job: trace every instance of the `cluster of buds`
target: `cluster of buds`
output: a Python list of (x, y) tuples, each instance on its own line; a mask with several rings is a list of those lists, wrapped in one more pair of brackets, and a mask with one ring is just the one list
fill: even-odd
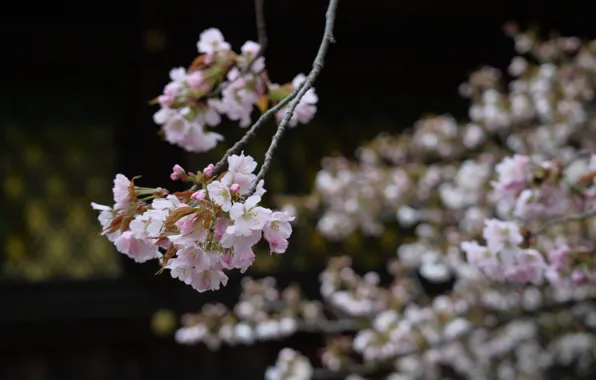
[(100, 211), (99, 220), (103, 228), (103, 234), (116, 245), (117, 250), (138, 262), (159, 259), (163, 270), (169, 270), (171, 275), (200, 292), (219, 289), (221, 285), (226, 285), (228, 279), (225, 270), (238, 269), (243, 273), (253, 264), (255, 257), (252, 247), (263, 238), (268, 242), (271, 253), (285, 253), (292, 230), (290, 223), (293, 218), (288, 213), (276, 211), (260, 206), (261, 197), (265, 192), (263, 179), (259, 182), (254, 194), (250, 194), (251, 186), (256, 179), (255, 171), (257, 164), (252, 157), (241, 154), (228, 157), (229, 170), (216, 177), (213, 172), (214, 166), (210, 165), (201, 172), (194, 173), (186, 172), (178, 165), (174, 166), (171, 178), (194, 183), (192, 190), (171, 194), (162, 188), (150, 189), (138, 187), (121, 173), (115, 177), (113, 191), (115, 205), (111, 207), (92, 203), (93, 208)]
[[(281, 85), (270, 82), (265, 67), (265, 59), (261, 54), (261, 46), (256, 42), (248, 41), (242, 45), (240, 54), (235, 53), (218, 29), (210, 28), (201, 33), (197, 46), (200, 54), (187, 69), (182, 67), (171, 69), (170, 74), (171, 82), (165, 86), (163, 93), (152, 102), (160, 105), (160, 109), (154, 115), (155, 124), (161, 125), (161, 131), (166, 141), (191, 152), (205, 152), (214, 148), (224, 136), (206, 128), (218, 126), (222, 120), (222, 115), (244, 127), (249, 127), (254, 109), (264, 112), (284, 99), (307, 78), (302, 74), (297, 75), (291, 83)], [(289, 122), (289, 126), (308, 123), (314, 116), (318, 99), (312, 87), (303, 96), (297, 106)], [(277, 113), (277, 119), (281, 121), (287, 110), (287, 106)]]

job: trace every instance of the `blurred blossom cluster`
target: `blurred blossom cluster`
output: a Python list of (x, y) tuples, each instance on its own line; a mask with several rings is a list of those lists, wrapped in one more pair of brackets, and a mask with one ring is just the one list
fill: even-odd
[(413, 229), (417, 240), (400, 245), (398, 254), (404, 265), (419, 266), (431, 277), (445, 275), (445, 269), (459, 265), (456, 257), (461, 250), (472, 265), (495, 281), (540, 284), (545, 281), (556, 286), (569, 286), (596, 280), (596, 263), (593, 258), (596, 214), (596, 119), (592, 107), (596, 85), (596, 41), (583, 42), (576, 38), (559, 37), (546, 41), (537, 40), (535, 32), (520, 33), (510, 24), (507, 28), (520, 55), (513, 59), (506, 75), (493, 68), (485, 67), (474, 73), (460, 89), (462, 94), (470, 99), (469, 122), (459, 123), (449, 115), (424, 118), (417, 122), (410, 131), (394, 136), (382, 135), (358, 149), (356, 161), (341, 157), (326, 158), (316, 180), (316, 189), (309, 202), (324, 211), (318, 223), (318, 230), (330, 239), (343, 239), (355, 231), (377, 237), (386, 227), (387, 222), (397, 222), (402, 228)]
[[(462, 269), (455, 286), (449, 294), (429, 298), (411, 272), (396, 259), (387, 265), (391, 280), (381, 285), (378, 273), (370, 272), (361, 276), (355, 272), (348, 257), (332, 258), (320, 278), (321, 302), (306, 299), (295, 285), (279, 290), (271, 277), (258, 280), (243, 278), (240, 301), (231, 309), (220, 304), (206, 305), (200, 313), (184, 315), (183, 325), (176, 333), (176, 340), (182, 344), (203, 343), (215, 350), (223, 345), (253, 344), (259, 341), (278, 340), (299, 332), (319, 332), (330, 337), (317, 363), (320, 367), (313, 370), (314, 365), (305, 357), (290, 349), (283, 349), (276, 364), (267, 371), (266, 379), (286, 379), (337, 378), (349, 374), (385, 375), (387, 379), (442, 379), (447, 368), (461, 378), (472, 380), (486, 378), (509, 379), (543, 379), (547, 371), (554, 366), (572, 366), (577, 373), (589, 371), (596, 355), (596, 305), (589, 301), (596, 297), (596, 287), (584, 285), (571, 288), (530, 286), (520, 289), (495, 285), (464, 261), (460, 265)], [(498, 377), (488, 376), (497, 369)]]
[[(199, 55), (188, 69), (182, 67), (171, 69), (170, 74), (170, 81), (165, 87), (163, 93), (153, 101), (161, 106), (153, 117), (156, 124), (160, 125), (165, 140), (190, 152), (205, 152), (211, 150), (223, 139), (222, 135), (209, 129), (220, 124), (224, 115), (244, 128), (251, 124), (253, 111), (256, 107), (262, 112), (277, 104), (285, 98), (306, 79), (304, 74), (297, 75), (291, 83), (281, 85), (270, 82), (265, 69), (265, 58), (260, 55), (260, 44), (249, 40), (241, 46), (240, 54), (235, 53), (218, 29), (212, 28), (201, 33), (197, 46)], [(306, 124), (315, 116), (318, 98), (312, 87), (302, 97), (289, 121), (289, 126), (294, 127), (299, 123)], [(277, 120), (281, 120), (287, 111), (287, 106), (277, 113)]]
[[(388, 280), (382, 272), (357, 273), (349, 257), (333, 257), (320, 277), (321, 301), (306, 300), (295, 286), (278, 290), (273, 279), (245, 280), (239, 303), (230, 310), (220, 305), (207, 305), (200, 313), (187, 315), (176, 337), (180, 343), (204, 343), (215, 349), (222, 344), (249, 344), (258, 340), (277, 339), (302, 331), (318, 331), (328, 337), (326, 347), (314, 362), (294, 350), (284, 349), (273, 367), (267, 371), (267, 379), (377, 379), (400, 380), (423, 379), (545, 379), (557, 367), (578, 376), (594, 370), (596, 351), (596, 264), (594, 257), (596, 230), (596, 120), (592, 106), (596, 84), (596, 42), (562, 37), (541, 41), (535, 31), (520, 32), (514, 24), (505, 27), (520, 55), (512, 60), (506, 74), (488, 66), (476, 71), (459, 91), (470, 100), (469, 121), (462, 123), (447, 114), (418, 120), (411, 130), (395, 136), (384, 134), (358, 148), (356, 160), (343, 157), (326, 158), (317, 176), (314, 192), (303, 202), (292, 203), (293, 213), (319, 213), (318, 230), (330, 240), (342, 240), (357, 232), (374, 237), (391, 227), (405, 239), (398, 245), (395, 259), (387, 263)], [(431, 296), (422, 281), (446, 285), (447, 291), (440, 296)]]

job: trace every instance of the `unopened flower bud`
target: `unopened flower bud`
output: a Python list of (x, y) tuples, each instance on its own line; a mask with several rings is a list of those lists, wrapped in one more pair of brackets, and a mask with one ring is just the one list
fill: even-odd
[(191, 195), (191, 199), (196, 201), (200, 201), (205, 199), (206, 197), (206, 191), (204, 190), (201, 190), (197, 191)]
[(209, 179), (213, 176), (214, 169), (214, 165), (213, 164), (209, 164), (203, 171), (203, 172), (208, 180)]
[(175, 181), (175, 180), (184, 179), (186, 176), (184, 169), (179, 165), (177, 163), (173, 168), (173, 172), (171, 173), (170, 178)]
[(236, 183), (235, 183), (230, 186), (230, 191), (233, 193), (237, 193), (240, 189), (240, 185)]
[(194, 72), (188, 75), (187, 77), (187, 81), (190, 87), (195, 90), (200, 88), (204, 83), (204, 79), (202, 73), (199, 71), (194, 71)]

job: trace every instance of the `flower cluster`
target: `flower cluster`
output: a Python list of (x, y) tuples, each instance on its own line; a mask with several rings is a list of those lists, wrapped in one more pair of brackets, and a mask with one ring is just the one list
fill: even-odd
[(329, 239), (340, 240), (356, 232), (378, 237), (389, 223), (398, 223), (401, 227), (414, 232), (414, 240), (403, 241), (397, 252), (403, 263), (438, 278), (447, 276), (455, 256), (463, 255), (479, 270), (494, 281), (539, 284), (545, 281), (554, 286), (567, 286), (596, 280), (596, 270), (594, 237), (596, 233), (596, 185), (596, 121), (592, 108), (596, 86), (596, 41), (582, 42), (575, 38), (558, 37), (540, 42), (533, 31), (521, 33), (510, 25), (506, 30), (513, 38), (520, 55), (512, 60), (507, 81), (498, 69), (485, 67), (474, 73), (460, 89), (462, 94), (470, 99), (469, 122), (459, 123), (449, 115), (427, 117), (417, 122), (411, 130), (395, 136), (382, 135), (358, 149), (355, 162), (342, 157), (326, 158), (316, 178), (315, 191), (302, 206), (312, 211), (323, 211), (318, 223), (318, 230)]
[(483, 277), (477, 275), (470, 264), (464, 261), (459, 263), (459, 280), (451, 293), (430, 298), (408, 269), (399, 265), (399, 260), (390, 262), (388, 267), (391, 278), (387, 284), (381, 284), (377, 273), (356, 274), (348, 257), (339, 257), (331, 260), (320, 278), (324, 305), (305, 299), (295, 285), (279, 291), (271, 277), (258, 280), (244, 278), (242, 296), (232, 311), (220, 304), (206, 305), (200, 313), (185, 315), (175, 338), (182, 344), (204, 343), (212, 349), (218, 349), (223, 341), (228, 344), (249, 344), (264, 340), (279, 339), (298, 332), (319, 332), (330, 337), (318, 361), (322, 368), (313, 369), (308, 359), (289, 349), (282, 350), (275, 366), (268, 370), (266, 378), (277, 379), (346, 378), (347, 374), (389, 375), (393, 379), (440, 379), (445, 367), (463, 379), (493, 378), (488, 376), (495, 368), (504, 373), (496, 378), (519, 378), (540, 379), (555, 366), (576, 364), (578, 373), (587, 371), (596, 358), (596, 307), (592, 301), (596, 295), (596, 287), (589, 285), (567, 288), (529, 286), (516, 293), (505, 287), (495, 287)]
[[(191, 152), (205, 152), (214, 148), (223, 136), (207, 128), (219, 125), (222, 120), (222, 115), (244, 127), (250, 126), (255, 106), (264, 113), (270, 106), (274, 106), (286, 97), (306, 79), (303, 74), (297, 75), (291, 83), (280, 85), (270, 82), (265, 69), (265, 58), (260, 55), (260, 44), (249, 40), (240, 48), (240, 54), (234, 53), (218, 29), (212, 28), (201, 33), (197, 46), (199, 55), (188, 69), (182, 67), (171, 69), (170, 74), (170, 82), (166, 85), (162, 94), (153, 101), (161, 106), (154, 116), (155, 123), (162, 126), (161, 130), (166, 141)], [(307, 91), (298, 104), (289, 122), (289, 126), (295, 126), (299, 123), (307, 124), (314, 116), (318, 99), (312, 88)], [(279, 121), (287, 110), (287, 106), (276, 113)]]
[(116, 245), (117, 250), (138, 262), (159, 259), (163, 269), (169, 270), (172, 275), (198, 291), (216, 290), (227, 283), (226, 270), (238, 269), (243, 273), (253, 264), (255, 257), (252, 247), (263, 238), (268, 242), (271, 253), (285, 253), (292, 230), (290, 223), (293, 219), (289, 214), (260, 206), (261, 197), (265, 192), (263, 179), (259, 183), (254, 194), (248, 194), (252, 183), (256, 180), (255, 170), (258, 163), (251, 157), (241, 154), (228, 157), (228, 171), (215, 178), (212, 164), (199, 173), (186, 172), (178, 165), (174, 166), (171, 179), (194, 183), (196, 188), (184, 192), (171, 194), (160, 188), (154, 189), (138, 187), (121, 173), (114, 180), (114, 205), (110, 207), (92, 203), (93, 208), (100, 211), (99, 220), (103, 228), (103, 234)]

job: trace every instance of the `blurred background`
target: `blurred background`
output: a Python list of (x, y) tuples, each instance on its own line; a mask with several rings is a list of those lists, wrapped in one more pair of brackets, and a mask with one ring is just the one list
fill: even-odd
[[(217, 127), (227, 140), (207, 155), (191, 155), (160, 140), (148, 101), (161, 93), (172, 67), (187, 66), (197, 54), (196, 43), (201, 30), (217, 26), (236, 50), (248, 39), (256, 40), (253, 0), (215, 1), (147, 0), (127, 3), (109, 0), (97, 3), (10, 4), (16, 8), (3, 15), (0, 125), (0, 380), (189, 379), (261, 379), (266, 366), (274, 362), (281, 343), (211, 352), (203, 347), (179, 347), (172, 338), (180, 315), (213, 301), (233, 304), (239, 292), (239, 278), (233, 278), (223, 291), (200, 294), (167, 275), (155, 276), (155, 263), (140, 265), (117, 253), (107, 240), (99, 236), (100, 228), (89, 202), (110, 204), (113, 175), (142, 176), (141, 186), (172, 188), (168, 177), (174, 163), (194, 171), (217, 159), (243, 131), (231, 122)], [(504, 69), (514, 55), (513, 44), (501, 32), (506, 20), (585, 38), (596, 38), (596, 2), (575, 0), (549, 2), (536, 0), (444, 1), (340, 0), (335, 29), (336, 44), (331, 46), (324, 71), (315, 85), (319, 98), (318, 113), (313, 123), (290, 131), (282, 142), (274, 166), (266, 178), (269, 194), (301, 195), (309, 193), (323, 157), (337, 153), (351, 154), (360, 142), (371, 139), (380, 132), (397, 133), (423, 115), (446, 113), (465, 119), (468, 105), (456, 92), (471, 71), (485, 64)], [(317, 234), (312, 224), (300, 224), (285, 256), (258, 255), (257, 264), (246, 273), (252, 276), (274, 275), (282, 285), (297, 281), (305, 286), (307, 294), (316, 295), (317, 285), (313, 278), (329, 256), (348, 253), (359, 259), (359, 265), (373, 269), (381, 266), (387, 257), (395, 255), (396, 239), (391, 233), (372, 243), (356, 236), (340, 244), (330, 244)], [(269, 45), (265, 55), (270, 78), (277, 83), (289, 82), (298, 72), (308, 73), (321, 40), (327, 3), (321, 0), (265, 0)], [(262, 157), (275, 127), (272, 123), (245, 150), (255, 157)], [(297, 336), (291, 344), (316, 354), (317, 336)]]

